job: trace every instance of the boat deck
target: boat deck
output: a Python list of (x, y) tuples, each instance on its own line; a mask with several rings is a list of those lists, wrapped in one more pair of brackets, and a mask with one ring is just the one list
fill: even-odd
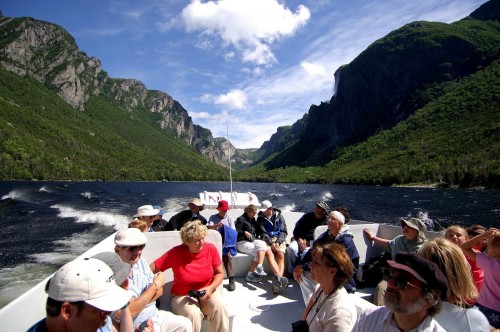
[(299, 320), (305, 308), (299, 286), (295, 281), (291, 281), (289, 286), (277, 295), (272, 293), (272, 285), (270, 279), (263, 278), (261, 283), (247, 283), (243, 277), (235, 278), (236, 284), (236, 290), (232, 292), (227, 290), (228, 283), (228, 279), (224, 279), (223, 283), (224, 287), (223, 294), (224, 301), (231, 315), (234, 315), (232, 323), (232, 331), (250, 331), (254, 332), (263, 331), (287, 331), (291, 329), (291, 323), (297, 320)]

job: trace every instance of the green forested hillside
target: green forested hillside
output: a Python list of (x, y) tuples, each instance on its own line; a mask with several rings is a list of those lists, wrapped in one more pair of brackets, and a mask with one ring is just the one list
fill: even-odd
[(0, 67), (0, 179), (30, 179), (49, 180), (60, 179), (83, 180), (91, 179), (116, 180), (227, 180), (227, 170), (210, 162), (198, 154), (188, 146), (173, 138), (169, 134), (155, 126), (148, 113), (130, 112), (122, 109), (103, 95), (90, 99), (87, 103), (85, 112), (77, 111), (36, 80), (17, 76)]
[(500, 59), (490, 66), (471, 76), (456, 81), (428, 86), (421, 94), (422, 99), (433, 100), (405, 121), (391, 129), (382, 131), (357, 145), (337, 149), (332, 157), (332, 161), (324, 167), (314, 167), (302, 168), (292, 167), (268, 170), (261, 165), (241, 174), (241, 180), (300, 182), (356, 183), (386, 185), (416, 183), (440, 183), (444, 185), (500, 187)]

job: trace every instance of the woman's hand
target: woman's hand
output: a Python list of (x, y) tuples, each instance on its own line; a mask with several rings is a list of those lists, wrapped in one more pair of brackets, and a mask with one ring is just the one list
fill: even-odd
[(297, 241), (301, 252), (305, 250), (307, 247), (307, 241), (305, 239), (299, 238)]
[(253, 236), (250, 232), (246, 231), (244, 233), (248, 240), (252, 240), (253, 238)]
[(153, 283), (156, 284), (156, 287), (159, 288), (164, 286), (165, 282), (165, 278), (162, 272), (159, 272), (155, 274), (153, 279)]

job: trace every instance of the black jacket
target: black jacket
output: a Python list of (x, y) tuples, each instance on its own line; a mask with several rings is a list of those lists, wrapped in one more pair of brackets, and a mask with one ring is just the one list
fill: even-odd
[(171, 217), (170, 221), (165, 225), (164, 230), (180, 230), (188, 221), (199, 220), (203, 223), (201, 224), (205, 224), (208, 222), (207, 221), (202, 215), (198, 214), (199, 215), (194, 215), (192, 211), (188, 209), (183, 211), (182, 211)]
[[(255, 217), (250, 219), (248, 215), (245, 212), (244, 214), (237, 218), (235, 222), (236, 231), (238, 232), (237, 239), (237, 241), (242, 241), (244, 240), (249, 241), (253, 241), (256, 235), (256, 221)], [(245, 231), (251, 233), (253, 237), (252, 236), (252, 240), (249, 240), (245, 235)]]

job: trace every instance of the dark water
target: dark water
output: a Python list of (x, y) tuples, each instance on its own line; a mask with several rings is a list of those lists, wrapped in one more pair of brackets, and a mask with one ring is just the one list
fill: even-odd
[[(64, 263), (74, 258), (128, 223), (138, 206), (146, 204), (158, 204), (168, 211), (178, 211), (185, 208), (187, 202), (202, 191), (230, 191), (230, 183), (190, 182), (142, 183), (114, 182), (0, 182), (0, 263), (0, 307), (47, 276)], [(233, 183), (233, 190), (239, 192), (253, 192), (261, 201), (269, 198), (279, 209), (293, 211), (308, 211), (312, 209), (315, 201), (324, 200), (331, 206), (344, 205), (351, 209), (352, 219), (391, 223), (397, 222), (399, 217), (418, 216), (425, 219), (428, 225), (475, 224), (498, 227), (500, 218), (500, 190), (469, 190), (332, 185), (247, 183)]]

